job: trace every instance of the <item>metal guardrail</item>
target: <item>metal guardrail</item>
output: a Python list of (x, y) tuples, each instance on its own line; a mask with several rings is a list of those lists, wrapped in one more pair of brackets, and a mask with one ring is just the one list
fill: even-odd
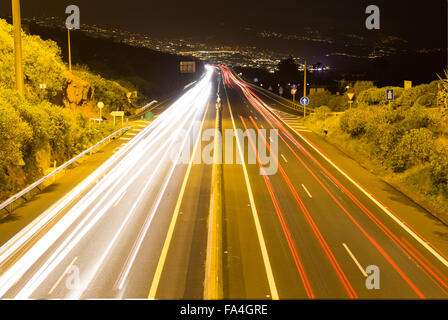
[(66, 168), (87, 154), (91, 152), (99, 146), (103, 144), (122, 132), (129, 130), (135, 126), (128, 126), (130, 127), (123, 128), (113, 133), (99, 142), (63, 164), (50, 173), (35, 182), (21, 191), (11, 197), (2, 203), (0, 205), (0, 211), (5, 210), (8, 212), (11, 212), (6, 208), (12, 204), (20, 198), (24, 198), (26, 194), (27, 194), (49, 179), (50, 178)]
[(154, 100), (152, 101), (146, 105), (138, 109), (137, 108), (136, 115), (137, 115), (141, 113), (156, 103), (158, 103), (158, 101), (156, 100)]
[[(241, 79), (241, 80), (245, 82), (254, 89), (260, 92), (266, 96), (270, 93), (272, 99), (280, 103), (284, 106), (295, 111), (298, 111), (303, 112), (304, 107), (300, 103), (294, 102), (284, 97), (278, 95), (273, 92), (266, 89), (258, 86), (254, 84), (252, 84)], [(306, 109), (307, 113), (313, 113), (315, 109), (308, 107)], [(275, 96), (275, 99), (272, 97), (273, 96)]]

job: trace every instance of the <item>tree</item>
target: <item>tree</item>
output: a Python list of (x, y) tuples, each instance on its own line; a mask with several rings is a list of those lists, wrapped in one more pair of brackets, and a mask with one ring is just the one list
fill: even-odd
[(281, 61), (278, 65), (278, 76), (281, 82), (284, 83), (295, 83), (299, 82), (300, 76), (300, 74), (298, 70), (298, 66), (295, 62), (295, 60), (291, 57), (292, 58), (285, 59)]
[(448, 69), (445, 69), (444, 72), (445, 78), (442, 78), (438, 75), (440, 82), (438, 89), (438, 96), (437, 94), (438, 100), (438, 104), (448, 109)]

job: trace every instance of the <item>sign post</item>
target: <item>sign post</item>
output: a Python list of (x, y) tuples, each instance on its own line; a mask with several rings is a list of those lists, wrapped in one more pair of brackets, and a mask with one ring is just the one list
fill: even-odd
[(115, 125), (115, 117), (117, 117), (117, 116), (122, 118), (122, 126), (123, 128), (124, 116), (124, 111), (114, 111), (112, 112), (111, 113), (112, 117), (113, 115), (114, 123), (114, 127)]
[(309, 103), (310, 102), (308, 97), (305, 96), (300, 99), (300, 103), (303, 105), (304, 111), (304, 119), (306, 116), (306, 107)]
[(291, 93), (293, 96), (293, 104), (295, 104), (295, 95), (297, 91), (297, 86), (293, 84), (291, 87)]
[(100, 102), (97, 103), (97, 107), (99, 108), (100, 112), (100, 119), (102, 119), (102, 108), (104, 107), (104, 103), (100, 101)]

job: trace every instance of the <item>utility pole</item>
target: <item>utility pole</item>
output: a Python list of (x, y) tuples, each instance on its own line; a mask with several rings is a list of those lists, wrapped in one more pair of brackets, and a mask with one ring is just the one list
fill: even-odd
[(13, 25), (14, 41), (15, 64), (16, 82), (16, 87), (20, 95), (24, 97), (24, 79), (22, 59), (22, 53), (21, 30), (21, 21), (20, 4), (20, 0), (12, 0)]
[[(307, 85), (306, 80), (306, 76), (307, 66), (306, 61), (305, 59), (304, 68), (304, 90), (303, 97), (306, 97), (306, 87)], [(306, 116), (306, 107), (305, 105), (303, 106), (304, 110), (304, 119)]]
[(67, 28), (68, 34), (68, 48), (69, 64), (69, 71), (71, 74), (72, 70), (71, 55), (71, 47), (70, 32), (70, 28)]

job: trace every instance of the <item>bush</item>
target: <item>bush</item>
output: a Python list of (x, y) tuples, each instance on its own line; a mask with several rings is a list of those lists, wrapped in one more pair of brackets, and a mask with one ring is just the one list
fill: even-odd
[(329, 99), (327, 104), (330, 109), (334, 112), (338, 112), (345, 111), (348, 107), (348, 105), (347, 98), (342, 95), (338, 96), (334, 95)]
[(315, 109), (313, 114), (311, 115), (314, 117), (321, 120), (325, 120), (328, 115), (331, 111), (329, 107), (327, 106), (322, 106)]
[(397, 146), (390, 155), (388, 163), (391, 169), (395, 172), (401, 172), (411, 167), (422, 163), (428, 161), (434, 148), (433, 143), (433, 135), (431, 131), (425, 128), (421, 128), (419, 129), (413, 129), (404, 134)]
[[(340, 117), (331, 117), (333, 127), (328, 137), (342, 148), (362, 161), (369, 158), (373, 160), (372, 166), (380, 165), (388, 172), (387, 177), (393, 181), (399, 181), (404, 187), (430, 202), (436, 210), (448, 211), (448, 115), (445, 111), (429, 107), (433, 106), (434, 90), (437, 90), (437, 80), (429, 84), (418, 86), (407, 90), (399, 89), (396, 102), (392, 104), (392, 109), (385, 101), (385, 88), (369, 88), (360, 92), (354, 108), (347, 111)], [(326, 110), (315, 109), (315, 114), (307, 119), (306, 125), (319, 133), (328, 127), (328, 119), (324, 117)]]
[[(51, 40), (43, 40), (39, 37), (22, 33), (23, 62), (25, 77), (25, 88), (28, 96), (41, 96), (52, 100), (62, 89), (65, 80), (64, 73), (66, 68), (62, 60), (60, 48)], [(2, 19), (0, 19), (0, 82), (7, 88), (15, 88), (15, 76), (14, 57), (13, 50), (14, 46), (12, 30), (12, 26)], [(39, 88), (42, 83), (46, 83), (47, 88), (44, 92)]]
[(368, 113), (362, 109), (355, 108), (346, 112), (341, 116), (340, 123), (340, 128), (345, 132), (349, 133), (351, 137), (357, 137), (364, 134), (366, 132), (366, 128), (368, 120)]
[(74, 74), (82, 79), (87, 81), (93, 86), (95, 99), (104, 103), (106, 109), (103, 109), (103, 113), (109, 113), (113, 111), (117, 110), (117, 108), (124, 108), (125, 111), (130, 105), (126, 95), (126, 93), (131, 90), (124, 87), (117, 82), (105, 79), (98, 75), (93, 74), (85, 71), (80, 70), (78, 71), (74, 71)]
[(445, 140), (445, 142), (435, 147), (433, 152), (430, 157), (430, 162), (431, 178), (433, 182), (437, 189), (444, 193), (447, 198), (448, 196), (448, 144)]

